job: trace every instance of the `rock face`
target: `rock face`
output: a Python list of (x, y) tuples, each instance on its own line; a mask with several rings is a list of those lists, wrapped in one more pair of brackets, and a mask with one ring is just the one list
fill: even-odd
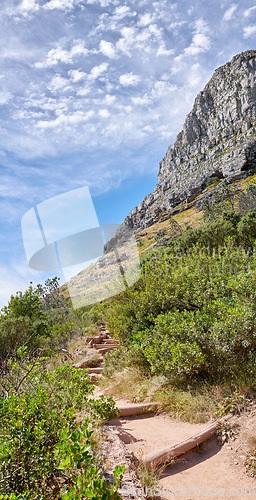
[(182, 130), (178, 135), (174, 145), (169, 147), (165, 156), (159, 165), (158, 182), (153, 192), (146, 197), (125, 219), (123, 226), (128, 226), (135, 231), (140, 230), (151, 225), (158, 220), (163, 212), (172, 212), (174, 207), (183, 201), (191, 201), (201, 192), (211, 177), (237, 177), (256, 163), (256, 51), (252, 50), (237, 55), (228, 63), (216, 70), (212, 78), (196, 98), (191, 112), (187, 116)]

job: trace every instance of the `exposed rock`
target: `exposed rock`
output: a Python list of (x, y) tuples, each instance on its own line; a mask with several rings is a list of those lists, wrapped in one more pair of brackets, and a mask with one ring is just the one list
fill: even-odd
[(93, 363), (93, 359), (95, 358), (95, 364), (97, 364), (99, 360), (98, 357), (98, 351), (95, 349), (90, 349), (85, 357), (79, 361), (75, 364), (71, 365), (75, 368), (81, 368), (81, 369), (90, 367)]
[(158, 182), (153, 192), (148, 195), (126, 218), (122, 226), (137, 231), (149, 226), (159, 220), (164, 213), (171, 215), (175, 206), (183, 201), (191, 201), (202, 191), (211, 177), (225, 178), (229, 177), (236, 178), (256, 164), (256, 50), (251, 50), (237, 55), (228, 63), (216, 70), (212, 78), (196, 98), (191, 112), (187, 116), (182, 130), (178, 135), (174, 145), (169, 147), (165, 156), (159, 165)]

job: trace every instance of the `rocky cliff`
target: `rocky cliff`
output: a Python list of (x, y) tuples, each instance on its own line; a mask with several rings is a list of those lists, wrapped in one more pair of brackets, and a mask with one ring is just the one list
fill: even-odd
[(169, 147), (165, 156), (159, 165), (158, 182), (153, 192), (146, 197), (126, 218), (123, 224), (136, 231), (151, 225), (166, 211), (171, 214), (175, 206), (185, 200), (190, 201), (202, 191), (211, 177), (237, 177), (253, 166), (256, 161), (256, 51), (252, 50), (237, 55), (228, 63), (216, 70), (212, 78), (196, 98), (191, 112), (187, 116), (182, 130), (178, 135), (174, 145)]

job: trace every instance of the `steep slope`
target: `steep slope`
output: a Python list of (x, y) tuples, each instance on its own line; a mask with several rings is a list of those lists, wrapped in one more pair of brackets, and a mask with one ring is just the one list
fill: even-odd
[(213, 76), (196, 98), (192, 110), (187, 116), (182, 130), (178, 135), (174, 145), (169, 147), (165, 156), (159, 165), (158, 182), (153, 192), (146, 197), (126, 218), (123, 225), (137, 231), (149, 226), (156, 222), (164, 211), (172, 212), (173, 208), (183, 200), (190, 201), (200, 193), (210, 178), (216, 176), (220, 178), (231, 177), (237, 178), (245, 171), (252, 167), (256, 161), (256, 50), (250, 50), (236, 56), (229, 62), (215, 71)]

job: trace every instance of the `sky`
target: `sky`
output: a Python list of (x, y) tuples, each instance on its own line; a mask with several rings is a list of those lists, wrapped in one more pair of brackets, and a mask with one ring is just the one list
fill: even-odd
[(34, 285), (56, 274), (40, 272), (29, 268), (22, 240), (21, 218), (33, 207), (63, 193), (88, 186), (100, 224), (121, 223), (126, 216), (154, 187), (157, 181), (158, 165), (180, 130), (197, 94), (212, 76), (214, 70), (242, 51), (256, 48), (256, 5), (254, 1), (244, 0), (238, 4), (223, 0), (208, 1), (130, 0), (123, 2), (116, 0), (1, 0), (0, 23), (0, 279), (0, 308), (7, 303), (10, 295), (27, 288), (32, 280)]

